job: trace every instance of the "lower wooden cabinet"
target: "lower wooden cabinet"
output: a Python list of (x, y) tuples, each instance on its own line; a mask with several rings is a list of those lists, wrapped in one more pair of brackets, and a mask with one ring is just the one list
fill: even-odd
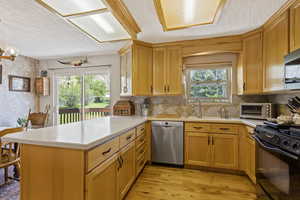
[(210, 164), (211, 148), (209, 142), (209, 138), (208, 133), (188, 132), (186, 132), (185, 141), (185, 163), (190, 165), (209, 166)]
[(246, 138), (245, 146), (246, 151), (245, 152), (246, 154), (245, 159), (247, 160), (246, 164), (246, 168), (245, 171), (249, 178), (255, 183), (256, 183), (256, 146), (255, 141), (251, 138), (247, 137), (249, 138)]
[(213, 134), (211, 137), (211, 149), (212, 147), (211, 154), (211, 166), (218, 168), (237, 169), (238, 167), (238, 136), (234, 135), (220, 134)]
[(120, 163), (121, 163), (118, 173), (119, 187), (120, 199), (123, 199), (126, 194), (130, 188), (133, 183), (135, 179), (135, 162), (136, 164), (135, 157), (135, 144), (136, 143), (132, 142), (122, 150), (121, 150), (119, 158)]
[(237, 169), (238, 165), (238, 135), (220, 134), (214, 134), (195, 132), (186, 132), (185, 145), (185, 164), (191, 165), (204, 166), (208, 166), (218, 168)]
[(86, 200), (99, 200), (99, 198), (102, 200), (118, 200), (119, 198), (118, 177), (118, 170), (119, 164), (117, 161), (117, 155), (116, 155), (111, 158), (99, 166), (86, 176)]

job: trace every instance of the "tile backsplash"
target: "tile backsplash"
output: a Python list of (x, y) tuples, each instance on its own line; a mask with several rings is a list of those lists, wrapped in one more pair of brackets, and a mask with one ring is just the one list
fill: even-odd
[[(150, 97), (150, 111), (151, 115), (170, 114), (174, 114), (187, 117), (188, 116), (196, 116), (198, 111), (196, 104), (187, 103), (185, 97), (181, 96), (175, 97)], [(215, 103), (201, 103), (202, 111), (202, 117), (219, 117), (219, 111), (221, 107), (225, 107), (228, 112), (229, 117), (235, 118), (239, 117), (240, 113), (240, 103), (245, 102), (268, 102), (268, 96), (258, 95), (260, 96), (240, 96), (234, 95), (232, 99), (232, 103), (221, 104)], [(141, 112), (140, 106), (144, 101), (145, 97), (132, 97), (131, 99), (136, 105), (136, 112), (139, 116)]]

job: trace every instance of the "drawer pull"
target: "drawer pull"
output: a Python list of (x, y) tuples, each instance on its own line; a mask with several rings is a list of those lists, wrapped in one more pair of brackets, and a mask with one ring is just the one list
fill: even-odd
[(102, 154), (103, 156), (109, 153), (112, 149), (110, 148), (106, 151), (102, 152)]
[(140, 138), (140, 140), (138, 141), (143, 142), (144, 140), (144, 138)]
[(141, 131), (142, 132), (146, 129), (143, 128), (139, 130)]
[(228, 128), (219, 128), (220, 130), (227, 131), (231, 129)]
[(141, 149), (139, 153), (140, 154), (142, 154), (144, 151), (144, 149)]
[(195, 129), (199, 129), (197, 130), (204, 128), (202, 127), (193, 127)]
[(144, 160), (141, 160), (140, 164), (138, 165), (142, 166), (144, 162)]
[(127, 141), (131, 139), (132, 137), (132, 135), (128, 136), (126, 138)]

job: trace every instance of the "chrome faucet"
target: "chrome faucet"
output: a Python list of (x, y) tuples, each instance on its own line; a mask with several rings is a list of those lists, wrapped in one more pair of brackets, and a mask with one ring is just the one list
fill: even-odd
[(219, 111), (220, 118), (225, 119), (229, 118), (229, 114), (225, 107), (226, 106), (221, 106), (220, 110)]

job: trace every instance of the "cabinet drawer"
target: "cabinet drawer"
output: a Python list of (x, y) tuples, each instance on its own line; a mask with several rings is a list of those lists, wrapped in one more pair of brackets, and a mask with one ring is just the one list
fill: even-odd
[(142, 156), (138, 161), (137, 159), (136, 166), (136, 175), (138, 175), (142, 170), (146, 162), (145, 161), (145, 156)]
[(138, 137), (135, 142), (136, 142), (136, 148), (138, 148), (145, 143), (146, 139), (145, 135), (142, 135)]
[(216, 133), (223, 133), (238, 134), (238, 128), (237, 126), (222, 124), (215, 124), (211, 126), (211, 132)]
[(136, 132), (136, 129), (133, 129), (129, 131), (120, 136), (120, 148), (122, 148), (131, 142), (134, 141)]
[(143, 124), (137, 127), (137, 132), (136, 136), (138, 137), (139, 136), (145, 134), (145, 124)]
[(205, 132), (209, 132), (210, 130), (210, 126), (209, 124), (197, 123), (185, 123), (185, 131), (190, 131)]
[(145, 156), (145, 150), (146, 152), (145, 143), (143, 143), (140, 147), (136, 149), (136, 160), (138, 160), (143, 156)]
[(101, 163), (111, 156), (119, 150), (119, 137), (116, 138), (87, 152), (87, 170), (89, 171), (94, 168)]

